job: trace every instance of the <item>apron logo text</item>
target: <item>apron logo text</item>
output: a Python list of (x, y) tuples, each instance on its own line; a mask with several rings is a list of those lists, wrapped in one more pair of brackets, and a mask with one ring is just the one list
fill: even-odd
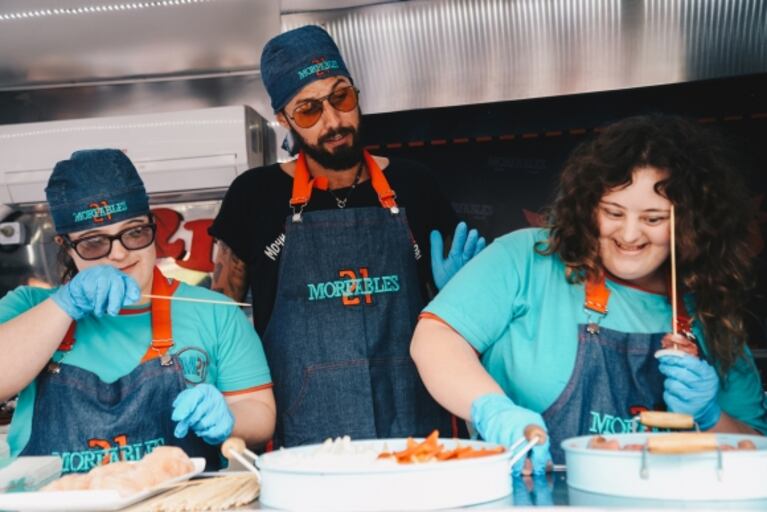
[(165, 444), (164, 437), (136, 443), (128, 443), (126, 434), (114, 437), (114, 447), (109, 440), (96, 438), (89, 439), (87, 443), (90, 449), (76, 452), (52, 452), (52, 455), (58, 455), (62, 460), (62, 474), (75, 472), (79, 473), (89, 471), (99, 465), (120, 461), (137, 461), (157, 447)]
[(618, 416), (614, 416), (609, 414), (605, 414), (594, 411), (590, 411), (592, 421), (589, 429), (589, 433), (596, 433), (600, 434), (605, 433), (613, 434), (618, 433), (630, 433), (635, 431), (636, 421), (632, 418), (622, 418)]
[(369, 268), (361, 267), (358, 273), (351, 269), (343, 269), (339, 271), (340, 280), (311, 284), (307, 284), (308, 290), (308, 300), (313, 301), (340, 298), (345, 306), (353, 306), (361, 304), (363, 299), (366, 304), (373, 304), (373, 295), (385, 293), (392, 293), (400, 291), (399, 275), (393, 275), (369, 277)]

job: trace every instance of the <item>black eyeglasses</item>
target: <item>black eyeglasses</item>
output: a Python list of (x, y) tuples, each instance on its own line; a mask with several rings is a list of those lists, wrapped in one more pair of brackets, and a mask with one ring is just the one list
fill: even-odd
[(301, 128), (309, 128), (317, 123), (321, 117), (324, 109), (323, 103), (327, 100), (330, 105), (337, 110), (343, 112), (349, 112), (357, 107), (359, 90), (350, 85), (336, 89), (328, 95), (320, 98), (308, 99), (298, 104), (293, 110), (291, 115), (286, 114), (290, 118)]
[(155, 240), (156, 224), (152, 223), (130, 226), (114, 235), (97, 234), (89, 236), (85, 236), (76, 240), (72, 240), (65, 236), (63, 237), (64, 243), (68, 248), (72, 248), (84, 260), (94, 260), (102, 258), (110, 254), (112, 249), (112, 245), (115, 240), (119, 240), (124, 248), (131, 251), (143, 249), (152, 244)]

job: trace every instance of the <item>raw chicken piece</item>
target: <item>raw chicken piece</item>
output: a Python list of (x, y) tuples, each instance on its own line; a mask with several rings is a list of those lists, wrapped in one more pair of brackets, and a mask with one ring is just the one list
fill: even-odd
[(86, 474), (73, 474), (64, 476), (45, 487), (42, 491), (99, 490), (117, 490), (121, 496), (126, 496), (143, 491), (176, 477), (189, 473), (194, 470), (194, 465), (187, 455), (180, 448), (174, 447), (161, 446), (156, 448), (139, 462), (116, 462), (96, 467)]

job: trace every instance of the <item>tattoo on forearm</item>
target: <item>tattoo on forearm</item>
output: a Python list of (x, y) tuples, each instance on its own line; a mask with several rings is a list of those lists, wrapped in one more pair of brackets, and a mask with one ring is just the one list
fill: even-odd
[(219, 240), (219, 251), (214, 268), (212, 290), (219, 291), (236, 300), (241, 300), (245, 294), (247, 275), (247, 268), (244, 262), (236, 256), (232, 250), (223, 242)]

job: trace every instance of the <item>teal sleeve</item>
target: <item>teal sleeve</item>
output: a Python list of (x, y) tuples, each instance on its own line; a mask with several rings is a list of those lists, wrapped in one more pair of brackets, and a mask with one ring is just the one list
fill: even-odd
[(722, 389), (719, 394), (718, 401), (721, 407), (727, 414), (757, 430), (763, 434), (767, 434), (767, 403), (761, 380), (750, 350), (746, 348), (746, 352), (727, 373), (726, 380)]
[(528, 229), (498, 239), (465, 265), (447, 284), (427, 307), (424, 311), (437, 316), (458, 332), (480, 353), (484, 352), (504, 334), (513, 318), (523, 313), (527, 307), (524, 297), (524, 278), (520, 270), (527, 267), (525, 260), (529, 259), (533, 249), (534, 240)]
[(6, 322), (27, 311), (43, 301), (50, 296), (52, 290), (40, 288), (35, 288), (27, 286), (20, 286), (6, 294), (0, 301), (0, 323)]
[(271, 383), (271, 378), (261, 340), (242, 311), (237, 308), (228, 307), (226, 311), (228, 317), (219, 332), (219, 347), (217, 353), (218, 358), (217, 365), (218, 369), (216, 386), (223, 392), (233, 392), (266, 385)]

